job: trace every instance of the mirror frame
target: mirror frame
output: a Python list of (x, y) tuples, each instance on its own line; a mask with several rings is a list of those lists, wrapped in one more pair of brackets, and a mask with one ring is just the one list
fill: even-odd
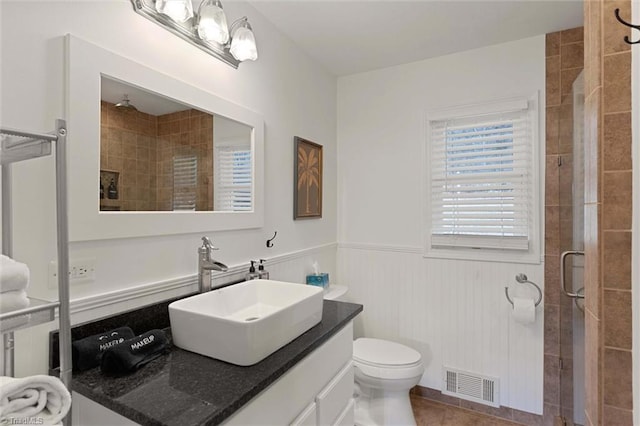
[[(85, 41), (68, 33), (65, 37), (65, 109), (68, 126), (69, 234), (70, 241), (82, 241), (245, 229), (262, 227), (264, 219), (264, 121), (261, 115), (207, 92)], [(214, 114), (220, 115), (245, 124), (253, 128), (253, 211), (247, 212), (184, 211), (132, 212), (119, 212), (99, 211), (100, 154), (100, 88), (102, 76), (117, 80)]]

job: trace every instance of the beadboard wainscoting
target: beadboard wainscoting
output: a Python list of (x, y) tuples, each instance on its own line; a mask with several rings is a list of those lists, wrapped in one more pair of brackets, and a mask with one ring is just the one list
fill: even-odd
[(425, 366), (425, 373), (419, 385), (442, 390), (443, 366), (499, 378), (499, 405), (538, 414), (543, 412), (543, 305), (537, 306), (535, 323), (528, 325), (517, 323), (511, 317), (511, 306), (505, 297), (504, 287), (509, 284), (511, 297), (526, 296), (537, 298), (537, 293), (530, 287), (515, 282), (516, 273), (524, 273), (543, 288), (543, 265), (436, 259), (424, 258), (420, 247), (400, 247), (365, 244), (339, 243), (337, 263), (339, 281), (348, 287), (347, 300), (364, 304), (364, 311), (355, 321), (355, 337), (363, 336), (390, 339), (410, 346), (421, 352)]
[[(100, 293), (71, 300), (72, 325), (75, 325), (135, 309), (162, 301), (191, 294), (197, 291), (197, 274), (170, 279), (164, 281), (147, 283), (123, 289)], [(316, 260), (323, 272), (328, 272), (332, 278), (336, 276), (336, 243), (331, 243), (267, 258), (266, 267), (270, 274), (270, 279), (290, 282), (305, 283), (306, 275), (312, 272), (312, 264)], [(16, 377), (32, 374), (46, 374), (48, 363), (48, 333), (56, 328), (56, 323), (52, 322), (34, 328), (16, 332), (16, 350), (20, 355), (16, 360)], [(213, 284), (215, 286), (243, 278), (248, 271), (248, 263), (230, 266), (227, 272), (214, 273)]]

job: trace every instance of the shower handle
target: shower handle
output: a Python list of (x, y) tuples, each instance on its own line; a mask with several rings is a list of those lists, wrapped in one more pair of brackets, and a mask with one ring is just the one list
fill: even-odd
[(565, 274), (565, 262), (567, 257), (571, 255), (578, 256), (584, 256), (584, 251), (566, 251), (561, 254), (560, 263), (560, 285), (561, 289), (566, 296), (576, 299), (584, 299), (585, 295), (578, 292), (574, 293), (570, 292), (566, 289)]

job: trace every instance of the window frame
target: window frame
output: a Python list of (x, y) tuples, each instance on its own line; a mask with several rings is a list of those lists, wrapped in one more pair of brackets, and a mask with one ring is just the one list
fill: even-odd
[[(432, 258), (492, 261), (501, 262), (538, 264), (542, 261), (541, 252), (544, 231), (541, 221), (543, 210), (541, 194), (544, 187), (544, 175), (541, 170), (542, 163), (541, 159), (544, 154), (544, 142), (540, 137), (541, 133), (540, 124), (545, 124), (541, 114), (539, 91), (529, 96), (521, 96), (447, 107), (437, 108), (426, 112), (423, 129), (423, 188), (422, 192), (423, 200), (423, 257)], [(431, 151), (432, 144), (431, 133), (431, 123), (435, 121), (466, 118), (488, 114), (522, 109), (525, 104), (529, 116), (531, 131), (531, 181), (529, 190), (531, 191), (531, 205), (529, 229), (529, 245), (527, 250), (502, 248), (501, 249), (489, 248), (454, 247), (436, 246), (431, 243), (432, 219), (431, 198), (432, 194)]]

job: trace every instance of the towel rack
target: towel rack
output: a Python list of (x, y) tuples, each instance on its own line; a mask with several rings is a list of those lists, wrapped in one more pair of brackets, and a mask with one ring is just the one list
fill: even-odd
[[(2, 253), (10, 257), (13, 255), (13, 234), (11, 194), (12, 190), (11, 177), (11, 169), (12, 163), (50, 155), (52, 151), (52, 145), (55, 145), (55, 166), (58, 275), (58, 302), (48, 302), (31, 299), (31, 306), (27, 308), (0, 314), (0, 322), (22, 317), (27, 319), (18, 326), (12, 327), (0, 326), (0, 331), (3, 336), (4, 358), (4, 375), (14, 376), (14, 330), (54, 320), (56, 307), (59, 313), (60, 347), (60, 379), (70, 391), (72, 371), (70, 314), (69, 304), (68, 247), (66, 152), (66, 122), (60, 119), (55, 121), (55, 130), (51, 133), (37, 133), (0, 127), (0, 154), (2, 230)], [(72, 424), (70, 411), (63, 422), (66, 426)]]
[[(528, 280), (528, 278), (524, 273), (520, 273), (515, 276), (516, 281), (523, 284), (526, 283), (530, 284), (535, 287), (538, 293), (538, 300), (533, 304), (537, 307), (541, 303), (542, 299), (542, 292), (539, 286), (533, 282)], [(514, 302), (510, 297), (508, 291), (509, 287), (505, 285), (505, 295), (510, 304), (514, 307)]]

